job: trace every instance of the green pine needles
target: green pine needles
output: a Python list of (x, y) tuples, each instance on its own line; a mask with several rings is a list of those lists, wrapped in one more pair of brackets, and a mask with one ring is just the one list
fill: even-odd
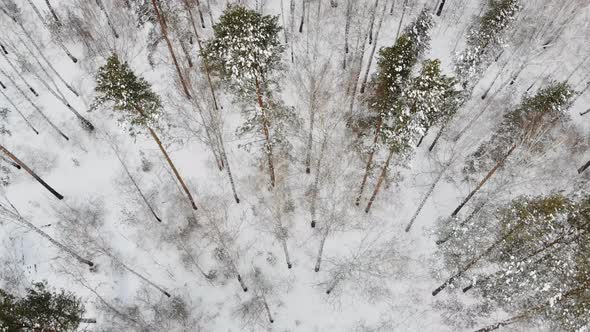
[(97, 85), (95, 89), (98, 94), (93, 103), (91, 109), (95, 109), (100, 106), (106, 103), (111, 103), (114, 109), (119, 115), (118, 121), (121, 126), (127, 128), (131, 136), (136, 136), (138, 128), (148, 127), (152, 128), (157, 127), (158, 121), (160, 117), (162, 105), (159, 97), (152, 91), (149, 83), (144, 79), (135, 75), (127, 63), (122, 63), (119, 59), (117, 55), (112, 55), (108, 59), (106, 64), (99, 68), (97, 78)]

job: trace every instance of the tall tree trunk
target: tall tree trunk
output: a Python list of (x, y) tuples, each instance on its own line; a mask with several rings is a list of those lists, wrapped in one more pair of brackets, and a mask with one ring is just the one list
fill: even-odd
[(390, 152), (388, 157), (383, 167), (382, 166), (382, 171), (379, 177), (373, 193), (365, 209), (365, 213), (368, 213), (377, 195), (386, 176), (389, 165), (394, 154), (394, 149), (390, 147)]
[(408, 0), (404, 0), (402, 14), (400, 18), (400, 21), (397, 30), (395, 38), (395, 40), (397, 40), (399, 36), (403, 22), (403, 21), (407, 7)]
[(45, 0), (45, 2), (51, 13), (54, 19), (58, 25), (58, 26), (62, 26), (61, 22), (54, 9), (49, 0)]
[(245, 293), (246, 291), (247, 293), (248, 289), (243, 280), (240, 274), (237, 274), (237, 279), (240, 285), (240, 286)]
[(315, 80), (316, 79), (312, 78), (313, 82), (312, 87), (312, 95), (310, 99), (310, 125), (306, 150), (307, 150), (306, 156), (305, 160), (306, 174), (310, 174), (311, 168), (311, 158), (313, 142), (313, 134), (315, 118), (315, 105), (314, 107), (315, 101)]
[(64, 197), (55, 190), (50, 186), (43, 180), (32, 170), (25, 164), (19, 159), (4, 147), (5, 146), (0, 145), (0, 150), (7, 156), (26, 171), (36, 180), (55, 196), (57, 198), (61, 201)]
[(518, 229), (519, 229), (522, 223), (516, 225), (501, 238), (497, 240), (490, 246), (480, 254), (473, 259), (460, 270), (455, 274), (449, 278), (442, 284), (436, 289), (432, 292), (432, 296), (435, 296), (443, 290), (448, 286), (452, 284), (456, 279), (460, 277), (478, 262), (484, 257), (486, 256), (493, 250), (497, 247), (497, 245), (501, 243), (510, 236)]
[(20, 222), (24, 224), (32, 230), (41, 236), (49, 241), (54, 245), (60, 249), (66, 252), (77, 260), (77, 261), (90, 267), (94, 267), (94, 263), (91, 261), (82, 257), (72, 250), (54, 239), (46, 233), (36, 226), (27, 220), (17, 213), (12, 213), (13, 217), (14, 217)]
[(373, 143), (369, 152), (367, 163), (365, 168), (365, 172), (362, 180), (358, 195), (355, 202), (355, 205), (358, 206), (360, 205), (360, 201), (362, 197), (364, 190), (372, 164), (374, 154), (377, 148), (377, 144), (379, 136), (380, 136), (383, 119), (383, 116), (380, 114), (377, 121)]
[(373, 7), (370, 20), (369, 35), (369, 45), (371, 45), (373, 41), (373, 31), (376, 14), (378, 3), (379, 0), (375, 0), (375, 3)]
[(265, 139), (265, 153), (267, 156), (269, 168), (269, 172), (271, 184), (271, 188), (275, 186), (275, 171), (274, 167), (273, 158), (272, 144), (270, 140), (269, 125), (269, 121), (264, 107), (261, 89), (260, 88), (260, 83), (257, 76), (255, 79), (257, 98), (259, 106), (261, 109), (261, 116), (262, 122), (263, 132)]
[(162, 221), (156, 213), (155, 211), (146, 197), (141, 190), (133, 177), (127, 167), (123, 160), (119, 154), (116, 147), (112, 146), (113, 150), (117, 158), (120, 162), (124, 170), (127, 175), (140, 196), (154, 217), (158, 222)]
[(441, 0), (440, 4), (436, 13), (437, 14), (435, 15), (440, 17), (444, 7), (446, 0)]
[(429, 147), (428, 151), (431, 152), (434, 148), (438, 141), (442, 135), (448, 123), (446, 122), (442, 124), (435, 138)]
[[(20, 26), (25, 33), (29, 40), (41, 57), (51, 70), (66, 87), (77, 97), (79, 97), (79, 93), (68, 83), (65, 80), (54, 67), (45, 56), (42, 51), (32, 37), (28, 35), (26, 30)], [(30, 55), (40, 64), (40, 62), (37, 58), (34, 53), (22, 38), (17, 34), (15, 35), (19, 40), (21, 44), (25, 47)], [(39, 66), (43, 67), (42, 65)]]
[(129, 267), (118, 259), (109, 253), (107, 253), (108, 255), (125, 269), (136, 276), (142, 280), (155, 288), (161, 292), (166, 296), (170, 298), (171, 296), (167, 291), (144, 276), (133, 269)]
[(352, 6), (352, 2), (351, 0), (347, 0), (347, 4), (345, 22), (345, 39), (343, 59), (343, 69), (346, 70), (347, 62), (347, 56), (349, 52), (349, 45), (348, 45), (350, 26), (351, 14)]
[(9, 80), (13, 85), (19, 92), (35, 109), (44, 119), (53, 129), (57, 131), (60, 136), (69, 141), (69, 137), (62, 132), (43, 112), (26, 94), (16, 83), (13, 79), (9, 76), (0, 68), (0, 73), (1, 73), (9, 79)]
[(429, 189), (413, 215), (405, 229), (405, 232), (409, 232), (415, 221), (420, 213), (426, 202), (433, 192), (436, 186), (442, 178), (443, 174), (447, 171), (448, 165), (449, 164), (445, 165), (443, 169), (437, 176), (435, 180), (431, 185)]
[(106, 17), (107, 21), (107, 23), (111, 29), (112, 32), (115, 38), (119, 39), (119, 35), (117, 32), (108, 12), (104, 6), (102, 0), (96, 0), (96, 2), (99, 7), (104, 13)]
[(329, 234), (329, 228), (326, 228), (326, 230), (323, 235), (320, 244), (318, 254), (315, 265), (314, 270), (315, 272), (319, 272), (320, 271), (320, 267), (323, 254), (323, 250), (324, 248), (325, 242)]
[(341, 280), (341, 276), (338, 274), (332, 281), (329, 285), (328, 289), (326, 290), (326, 294), (330, 295), (329, 294), (331, 293)]
[(193, 209), (197, 211), (197, 207), (193, 198), (187, 186), (178, 171), (161, 142), (159, 138), (154, 131), (149, 126), (148, 129), (153, 139), (155, 140), (169, 165), (173, 171), (177, 179), (181, 185), (187, 196), (188, 197)]
[(457, 228), (451, 231), (448, 235), (443, 238), (436, 241), (436, 245), (441, 245), (445, 243), (452, 237), (456, 234), (457, 230), (458, 229), (459, 229), (468, 223), (472, 218), (478, 214), (485, 205), (486, 201), (484, 201), (481, 203), (476, 205), (472, 212), (463, 220)]
[(590, 167), (590, 160), (587, 162), (582, 166), (578, 169), (578, 174), (580, 174), (584, 172), (584, 171)]
[(321, 172), (321, 163), (324, 156), (324, 152), (326, 148), (327, 142), (327, 136), (325, 136), (322, 143), (318, 156), (317, 164), (317, 168), (314, 182), (311, 194), (312, 195), (311, 200), (310, 208), (311, 212), (311, 227), (314, 228), (316, 227), (316, 211), (317, 199), (319, 192), (319, 183)]
[(39, 131), (33, 126), (32, 125), (25, 116), (12, 101), (4, 92), (0, 90), (0, 95), (1, 93), (4, 98), (4, 99), (8, 101), (16, 111), (30, 128), (38, 135), (39, 133)]
[(302, 0), (302, 11), (300, 24), (299, 29), (299, 33), (302, 33), (303, 31), (304, 19), (306, 12), (306, 0)]
[(420, 146), (424, 139), (427, 135), (429, 131), (430, 127), (431, 126), (428, 126), (425, 131), (424, 133), (419, 140), (416, 146), (416, 147), (420, 147)]
[(285, 237), (280, 239), (282, 245), (285, 256), (286, 262), (289, 270), (290, 269), (292, 268), (292, 264), (290, 258), (286, 241)]
[(517, 145), (515, 143), (510, 149), (503, 157), (503, 158), (496, 163), (496, 164), (486, 175), (478, 184), (452, 213), (450, 216), (455, 217), (464, 206), (483, 186), (496, 172), (500, 168), (503, 166), (506, 160), (512, 153), (516, 149)]
[(272, 316), (267, 302), (266, 297), (265, 297), (263, 292), (261, 292), (261, 296), (265, 309), (267, 313), (268, 318), (270, 323), (274, 323), (273, 317)]
[[(18, 76), (20, 80), (24, 83), (34, 96), (39, 97), (39, 95), (36, 91), (28, 82), (23, 76), (21, 73), (12, 62), (8, 56), (6, 55), (7, 51), (4, 55), (4, 57), (9, 65), (12, 69)], [(7, 74), (3, 72), (6, 77), (7, 75)]]
[(16, 163), (11, 160), (10, 160), (4, 156), (1, 156), (0, 154), (0, 160), (1, 160), (5, 162), (18, 169), (21, 169), (21, 167), (20, 165)]
[(192, 98), (189, 92), (188, 86), (186, 81), (183, 75), (175, 54), (172, 44), (168, 36), (167, 30), (167, 26), (161, 14), (156, 1), (158, 0), (151, 0), (151, 1), (159, 23), (161, 32), (165, 40), (172, 59), (178, 75), (185, 94), (188, 100)]
[[(63, 42), (60, 35), (58, 34), (52, 34), (53, 38), (54, 36), (55, 41), (58, 45), (66, 54), (71, 60), (72, 62), (77, 63), (78, 59), (72, 55)], [(42, 14), (41, 13), (31, 0), (27, 0), (30, 5), (33, 9), (41, 22), (47, 30), (51, 32), (51, 30), (45, 21)], [(15, 18), (12, 19), (19, 24), (23, 30), (25, 30), (23, 26), (22, 27), (22, 23)]]
[[(196, 3), (199, 16), (201, 22), (201, 26), (204, 30), (206, 28), (201, 7), (200, 2), (199, 0), (196, 0)], [(187, 0), (185, 0), (186, 3)], [(187, 5), (188, 7), (188, 4)]]
[(185, 56), (189, 68), (192, 68), (193, 66), (193, 62), (190, 55), (189, 50), (189, 49), (187, 46), (185, 41), (181, 38), (179, 41), (181, 48)]
[[(60, 96), (54, 89), (49, 86), (47, 82), (34, 70), (30, 71), (42, 84), (48, 91), (74, 114), (80, 122), (83, 128), (93, 131), (94, 127), (91, 122), (86, 119), (74, 108), (68, 102), (63, 95)], [(8, 57), (5, 57), (7, 61), (14, 70), (16, 69)], [(32, 89), (29, 85), (29, 89), (35, 93), (37, 93)], [(22, 80), (26, 83), (26, 81)]]
[[(376, 49), (378, 41), (380, 30), (385, 16), (386, 6), (386, 1), (384, 1), (383, 12), (381, 17), (378, 23), (377, 28), (375, 34), (375, 41), (373, 44), (364, 76), (362, 84), (361, 83), (360, 93), (363, 94), (365, 90), (369, 75), (372, 63)], [(369, 33), (370, 38), (368, 43), (371, 44), (372, 32), (372, 28), (373, 24), (371, 24), (371, 29)], [(375, 12), (378, 2), (378, 0), (376, 0), (375, 5)]]
[(590, 113), (590, 108), (586, 110), (586, 111), (578, 113), (581, 115), (579, 116), (583, 116), (589, 113)]

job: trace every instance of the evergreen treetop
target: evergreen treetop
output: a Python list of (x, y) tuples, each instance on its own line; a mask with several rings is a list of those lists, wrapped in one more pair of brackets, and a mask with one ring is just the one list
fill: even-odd
[(106, 103), (112, 103), (114, 110), (121, 114), (118, 119), (119, 124), (127, 128), (132, 136), (136, 135), (135, 127), (142, 127), (146, 126), (151, 128), (156, 127), (161, 114), (161, 103), (160, 99), (152, 90), (150, 85), (144, 78), (136, 76), (127, 63), (121, 63), (117, 55), (112, 55), (108, 59), (106, 64), (99, 68), (96, 81), (97, 83), (95, 90), (98, 94), (95, 98), (91, 109), (95, 109), (100, 106)]
[(280, 43), (278, 34), (282, 28), (278, 25), (278, 16), (262, 15), (243, 6), (233, 5), (227, 8), (213, 27), (214, 31), (214, 38), (206, 43), (201, 54), (206, 58), (212, 69), (220, 74), (221, 78), (239, 90), (252, 89), (256, 79), (263, 83), (271, 72), (279, 67), (284, 46)]
[(0, 331), (60, 331), (64, 332), (71, 331), (76, 331), (82, 320), (82, 316), (85, 312), (85, 308), (82, 304), (80, 299), (73, 294), (62, 290), (60, 292), (48, 291), (46, 282), (33, 283), (33, 287), (27, 289), (26, 297), (18, 298), (0, 289)]

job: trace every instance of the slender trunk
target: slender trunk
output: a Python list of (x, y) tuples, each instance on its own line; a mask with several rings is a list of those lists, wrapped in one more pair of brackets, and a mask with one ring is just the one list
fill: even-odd
[(185, 56), (189, 68), (191, 68), (193, 67), (193, 63), (187, 46), (184, 40), (182, 39), (180, 39), (179, 44), (180, 42), (181, 49), (183, 52)]
[(392, 0), (392, 4), (390, 8), (389, 14), (392, 15), (393, 15), (394, 10), (395, 6), (396, 0)]
[(240, 274), (237, 274), (237, 279), (240, 285), (240, 286), (245, 293), (246, 291), (247, 293), (248, 289), (243, 280)]
[(0, 87), (3, 89), (7, 89), (7, 88), (0, 80)]
[(53, 129), (57, 131), (64, 139), (69, 140), (69, 137), (64, 134), (43, 112), (26, 94), (16, 83), (13, 79), (9, 76), (0, 68), (0, 73), (1, 73), (9, 79), (9, 80), (19, 92), (35, 109)]
[(62, 244), (55, 240), (50, 236), (34, 225), (19, 215), (17, 220), (27, 225), (31, 229), (49, 241), (54, 245), (72, 256), (81, 263), (91, 267), (95, 266), (93, 262), (80, 256), (71, 249)]
[(343, 69), (346, 70), (347, 60), (347, 55), (349, 52), (349, 47), (348, 43), (350, 26), (351, 14), (352, 6), (352, 2), (351, 0), (347, 0), (346, 16), (345, 20), (345, 41), (344, 48), (343, 65)]
[(448, 165), (449, 164), (445, 165), (443, 169), (437, 176), (435, 180), (432, 184), (413, 215), (405, 229), (405, 232), (409, 232), (415, 221), (420, 213), (422, 209), (433, 192), (436, 186), (442, 178), (443, 174), (447, 171)]
[(487, 102), (487, 104), (471, 119), (465, 127), (461, 129), (457, 135), (453, 138), (451, 139), (455, 142), (457, 142), (473, 124), (477, 122), (477, 121), (485, 112), (491, 104), (491, 102)]
[(275, 171), (274, 167), (273, 158), (272, 144), (270, 140), (269, 125), (269, 121), (266, 113), (264, 107), (260, 85), (258, 78), (256, 77), (255, 79), (257, 98), (259, 106), (261, 110), (261, 116), (262, 122), (263, 132), (265, 139), (265, 153), (267, 156), (269, 168), (269, 172), (271, 184), (271, 188), (275, 186)]
[[(66, 87), (77, 97), (79, 97), (79, 93), (68, 83), (65, 80), (53, 66), (45, 56), (42, 51), (34, 40), (22, 26), (21, 27), (23, 31), (39, 54), (51, 70)], [(26, 48), (29, 54), (40, 64), (40, 62), (26, 43), (17, 33), (17, 37), (22, 45)]]
[(214, 21), (212, 13), (212, 9), (211, 5), (210, 0), (206, 0), (208, 13), (209, 15), (210, 22), (211, 26), (214, 26)]
[(506, 160), (512, 153), (516, 149), (517, 145), (515, 143), (502, 159), (497, 162), (496, 164), (486, 175), (478, 184), (452, 213), (450, 216), (455, 217), (464, 206), (483, 186), (496, 172), (500, 168), (503, 166)]
[(478, 262), (484, 257), (486, 256), (507, 238), (513, 234), (517, 229), (519, 229), (522, 224), (517, 224), (501, 238), (497, 240), (490, 246), (480, 254), (473, 259), (467, 264), (459, 271), (448, 279), (436, 289), (432, 292), (432, 296), (435, 296), (443, 290), (448, 286), (452, 284), (456, 279), (460, 277)]
[(173, 171), (177, 179), (181, 185), (187, 196), (188, 197), (193, 209), (197, 211), (197, 207), (193, 198), (187, 186), (178, 171), (161, 142), (159, 138), (154, 131), (149, 126), (148, 129), (153, 139), (155, 140), (169, 165)]
[(373, 31), (376, 14), (378, 3), (379, 0), (375, 0), (375, 4), (374, 4), (370, 20), (371, 21), (369, 29), (369, 44), (370, 46), (373, 42)]
[(265, 294), (261, 292), (261, 296), (265, 309), (267, 313), (268, 318), (270, 323), (274, 323), (274, 321), (269, 308), (266, 298), (264, 295)]
[(162, 221), (156, 213), (155, 211), (146, 197), (141, 190), (122, 159), (117, 151), (115, 147), (113, 147), (113, 150), (117, 158), (120, 162), (125, 172), (128, 176), (134, 187), (137, 191), (144, 202), (152, 214), (158, 222)]
[(442, 124), (435, 138), (429, 147), (428, 151), (431, 152), (434, 148), (438, 141), (442, 135), (448, 123), (446, 123), (446, 122)]
[(583, 116), (589, 113), (590, 113), (590, 108), (586, 110), (586, 111), (578, 113), (581, 115), (579, 116)]
[(330, 284), (327, 290), (326, 289), (326, 294), (330, 294), (341, 280), (339, 273), (333, 280)]
[(590, 167), (590, 160), (587, 162), (582, 166), (578, 169), (578, 174), (582, 174), (584, 171)]
[[(55, 39), (55, 40), (58, 45), (66, 54), (71, 60), (72, 62), (77, 63), (78, 59), (71, 54), (64, 44), (63, 41), (59, 35), (60, 34), (52, 34)], [(47, 30), (51, 32), (51, 30), (45, 21), (42, 14), (41, 13), (31, 0), (27, 0), (30, 5), (33, 9), (41, 22)], [(13, 18), (13, 20), (19, 24), (24, 29), (21, 24), (20, 22)]]
[(4, 147), (5, 146), (0, 145), (0, 150), (17, 164), (19, 165), (26, 171), (36, 180), (55, 196), (57, 198), (60, 200), (64, 197), (56, 191), (44, 181), (32, 170), (25, 164), (19, 159)]
[(314, 105), (315, 97), (315, 83), (312, 87), (314, 91), (311, 98), (310, 105), (310, 126), (308, 135), (307, 150), (305, 162), (306, 172), (306, 174), (310, 174), (312, 148), (313, 144), (313, 134), (315, 118), (315, 109)]
[[(95, 129), (91, 122), (84, 118), (76, 109), (72, 107), (62, 94), (58, 95), (58, 93), (52, 88), (49, 85), (35, 70), (30, 71), (42, 84), (48, 91), (74, 114), (80, 122), (83, 127), (91, 131)], [(7, 61), (14, 70), (16, 69), (8, 57), (5, 57)], [(29, 85), (29, 89), (35, 93), (37, 93), (32, 89)], [(22, 80), (26, 83), (26, 81)]]
[(285, 238), (281, 238), (280, 240), (283, 248), (287, 265), (290, 270), (292, 268), (292, 264), (290, 258), (287, 245), (286, 240)]
[(235, 183), (233, 177), (230, 166), (225, 149), (223, 140), (222, 135), (221, 133), (218, 133), (220, 142), (220, 150), (221, 157), (225, 165), (225, 169), (228, 176), (234, 197), (235, 200), (238, 205), (240, 202), (239, 196), (238, 196)]
[(302, 0), (302, 12), (300, 24), (299, 29), (299, 33), (302, 33), (303, 29), (304, 22), (304, 18), (306, 13), (306, 0)]
[(397, 40), (399, 36), (403, 22), (403, 21), (407, 7), (408, 0), (404, 0), (402, 14), (400, 18), (400, 21), (397, 30), (395, 38), (395, 40)]
[[(22, 75), (21, 73), (12, 62), (8, 56), (6, 54), (8, 53), (4, 54), (4, 57), (11, 68), (18, 76), (21, 81), (26, 85), (29, 90), (34, 96), (39, 97), (39, 95), (36, 91), (28, 82)], [(7, 74), (3, 72), (6, 77), (7, 75)]]
[(447, 242), (450, 238), (454, 236), (458, 229), (459, 229), (465, 225), (475, 216), (479, 213), (484, 206), (486, 202), (487, 201), (483, 201), (483, 202), (477, 205), (476, 206), (470, 214), (460, 223), (459, 227), (458, 227), (454, 229), (446, 236), (442, 239), (437, 240), (436, 243), (437, 245), (441, 245)]
[[(283, 27), (284, 27), (288, 26), (286, 24), (284, 12), (284, 7), (283, 0), (281, 0), (281, 18)], [(289, 44), (287, 29), (286, 28), (282, 30), (284, 34), (285, 44)]]
[(324, 248), (325, 242), (329, 234), (329, 231), (330, 230), (326, 229), (320, 243), (318, 254), (316, 261), (314, 270), (315, 272), (319, 272)]
[(115, 38), (119, 39), (119, 35), (116, 30), (107, 11), (102, 2), (102, 0), (96, 0), (96, 2), (97, 4), (104, 13), (107, 20), (107, 23), (111, 29), (112, 32)]
[(161, 32), (165, 40), (172, 59), (178, 75), (185, 94), (188, 100), (192, 98), (189, 92), (188, 86), (186, 81), (183, 75), (175, 54), (173, 48), (172, 44), (168, 36), (166, 23), (165, 23), (160, 11), (156, 2), (158, 0), (151, 0), (151, 1), (159, 23)]
[(4, 92), (0, 90), (0, 92), (4, 98), (4, 99), (8, 101), (16, 111), (22, 118), (29, 127), (38, 135), (39, 133), (36, 128), (32, 126), (32, 125), (25, 116), (12, 101)]
[[(361, 94), (365, 92), (365, 90), (369, 75), (372, 63), (376, 49), (380, 31), (385, 15), (386, 7), (386, 1), (384, 1), (383, 12), (381, 17), (378, 23), (376, 32), (375, 33), (375, 41), (372, 47), (367, 66), (361, 86), (360, 91)], [(371, 29), (369, 33), (369, 44), (371, 44), (372, 34), (372, 30), (373, 24), (371, 24)], [(376, 0), (375, 5), (375, 11), (378, 3), (378, 0)]]
[(62, 26), (61, 22), (54, 9), (49, 0), (45, 0), (45, 2), (51, 13), (54, 19), (58, 25), (58, 26)]
[(416, 147), (420, 147), (420, 146), (424, 139), (427, 135), (430, 128), (430, 126), (428, 126), (425, 131), (424, 133), (419, 140), (416, 146)]
[(382, 171), (379, 177), (373, 193), (365, 209), (365, 213), (368, 213), (377, 195), (386, 176), (387, 171), (389, 167), (389, 165), (394, 154), (394, 149), (390, 147), (390, 152), (388, 157), (383, 167), (382, 166)]
[(367, 38), (366, 39), (366, 35), (365, 38), (363, 38), (361, 47), (358, 58), (358, 63), (356, 66), (353, 62), (352, 73), (352, 81), (353, 83), (351, 89), (351, 97), (349, 110), (349, 114), (352, 116), (355, 101), (356, 101), (357, 88), (358, 88), (362, 66)]
[(0, 160), (1, 160), (5, 162), (18, 169), (21, 169), (21, 167), (20, 165), (16, 163), (11, 160), (10, 160), (4, 156), (1, 156), (0, 154)]
[(370, 150), (364, 174), (356, 201), (355, 200), (355, 205), (358, 206), (360, 205), (360, 201), (369, 175), (373, 159), (377, 146), (377, 142), (380, 135), (383, 120), (383, 116), (380, 114), (376, 125), (375, 134), (374, 140)]
[(153, 282), (134, 270), (123, 263), (121, 261), (110, 254), (107, 254), (125, 269), (139, 278), (150, 285), (157, 289), (161, 292), (166, 296), (170, 298), (171, 296), (167, 291)]
[(445, 4), (446, 0), (442, 0), (440, 4), (436, 13), (437, 14), (435, 15), (440, 17), (443, 10), (443, 8)]
[(324, 137), (320, 150), (318, 157), (316, 174), (314, 182), (312, 191), (311, 204), (310, 211), (311, 209), (311, 227), (314, 228), (316, 227), (316, 209), (317, 199), (319, 191), (319, 183), (321, 172), (321, 163), (324, 156), (324, 152), (326, 148), (327, 142), (327, 137)]
[[(201, 7), (200, 2), (199, 0), (196, 0), (197, 8), (197, 9), (201, 23), (201, 27), (204, 29), (206, 28)], [(186, 1), (188, 0), (184, 0)], [(188, 7), (188, 4), (187, 5)]]

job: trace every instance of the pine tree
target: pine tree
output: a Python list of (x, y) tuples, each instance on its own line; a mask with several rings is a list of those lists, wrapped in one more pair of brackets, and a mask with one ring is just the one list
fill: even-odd
[(534, 97), (524, 97), (522, 103), (514, 110), (505, 114), (503, 120), (496, 129), (489, 141), (481, 145), (476, 152), (471, 155), (464, 170), (467, 173), (475, 173), (487, 166), (492, 168), (453, 212), (451, 216), (456, 216), (463, 207), (506, 162), (506, 161), (516, 149), (525, 147), (529, 151), (535, 153), (543, 151), (550, 142), (552, 137), (548, 133), (553, 127), (567, 122), (569, 118), (566, 113), (571, 105), (575, 93), (565, 82), (559, 83), (554, 83), (541, 90)]
[(486, 327), (481, 331), (490, 331), (499, 327), (530, 320), (543, 320), (543, 325), (550, 327), (554, 330), (575, 331), (587, 325), (590, 312), (590, 265), (588, 261), (590, 233), (590, 196), (586, 195), (579, 198), (568, 198), (558, 193), (549, 196), (517, 198), (499, 213), (498, 228), (498, 236), (504, 240), (492, 254), (484, 260), (490, 268), (475, 278), (476, 282), (466, 287), (464, 291), (474, 288), (482, 296), (483, 300), (504, 311), (518, 314), (508, 319)]
[(373, 193), (364, 212), (369, 211), (376, 197), (385, 178), (393, 156), (398, 154), (402, 159), (408, 157), (415, 148), (415, 142), (431, 125), (436, 123), (446, 116), (454, 103), (457, 92), (454, 90), (455, 80), (440, 73), (440, 60), (428, 60), (423, 62), (423, 66), (419, 76), (411, 80), (403, 90), (396, 106), (388, 111), (383, 123), (381, 133), (381, 138), (385, 146), (389, 147), (389, 155), (382, 169)]
[(284, 49), (279, 40), (279, 33), (281, 28), (278, 24), (278, 16), (265, 16), (241, 6), (230, 6), (224, 12), (220, 18), (218, 23), (214, 25), (214, 38), (208, 42), (201, 51), (213, 71), (219, 74), (223, 81), (227, 83), (228, 87), (235, 92), (239, 100), (249, 102), (255, 98), (258, 104), (253, 117), (260, 121), (262, 131), (265, 141), (264, 153), (267, 156), (271, 187), (275, 186), (275, 170), (273, 152), (273, 141), (271, 135), (271, 119), (277, 102), (272, 100), (271, 96), (273, 83), (272, 76), (280, 67), (281, 54)]
[(134, 136), (146, 129), (156, 142), (187, 196), (193, 208), (197, 209), (195, 202), (188, 188), (153, 128), (158, 128), (159, 120), (162, 110), (160, 98), (152, 91), (149, 83), (142, 78), (136, 76), (127, 63), (121, 63), (117, 55), (111, 55), (106, 64), (99, 68), (97, 79), (97, 85), (95, 89), (98, 93), (90, 109), (94, 109), (108, 102), (113, 104), (113, 109), (119, 114), (118, 121), (120, 125), (128, 130), (130, 135)]
[(355, 204), (359, 205), (370, 171), (384, 119), (398, 101), (415, 65), (428, 46), (430, 39), (428, 33), (433, 24), (432, 16), (423, 10), (414, 23), (407, 27), (392, 47), (385, 47), (380, 49), (379, 54), (377, 74), (372, 79), (370, 83), (370, 94), (368, 101), (369, 108), (374, 115), (371, 121), (375, 128), (375, 137), (370, 148), (364, 175)]
[(96, 322), (92, 320), (85, 320), (82, 317), (85, 312), (84, 306), (79, 298), (70, 292), (66, 292), (62, 289), (59, 293), (47, 289), (47, 282), (38, 282), (33, 284), (31, 288), (27, 288), (27, 293), (25, 297), (19, 298), (12, 295), (0, 288), (0, 330), (5, 331), (61, 331), (65, 332), (70, 331), (77, 331), (81, 322)]
[(470, 99), (474, 88), (483, 73), (498, 55), (502, 48), (504, 41), (504, 34), (521, 8), (518, 0), (489, 0), (489, 7), (482, 17), (477, 20), (467, 36), (466, 46), (464, 50), (455, 60), (455, 73), (463, 88), (462, 100), (456, 106), (456, 110), (450, 114), (443, 122), (434, 140), (429, 148), (431, 152), (444, 131), (446, 126), (456, 111)]

